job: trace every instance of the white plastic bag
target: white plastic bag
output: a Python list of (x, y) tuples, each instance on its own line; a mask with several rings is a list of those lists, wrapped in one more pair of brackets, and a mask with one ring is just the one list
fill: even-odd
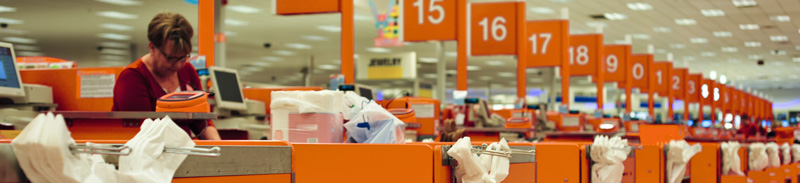
[(344, 99), (345, 106), (350, 109), (348, 109), (344, 110), (344, 119), (347, 120), (351, 120), (357, 113), (363, 109), (364, 105), (369, 104), (370, 100), (357, 94), (356, 93), (351, 91), (347, 91), (344, 96), (345, 100)]
[(788, 143), (783, 143), (780, 148), (782, 152), (782, 165), (786, 165), (790, 163), (791, 161), (791, 151), (790, 147)]
[(668, 145), (669, 149), (667, 155), (667, 163), (666, 167), (667, 169), (668, 183), (680, 183), (686, 170), (686, 164), (690, 161), (693, 156), (702, 151), (702, 147), (700, 144), (690, 145), (684, 140), (676, 141), (672, 140)]
[(749, 170), (756, 171), (760, 171), (765, 169), (769, 164), (769, 160), (768, 155), (766, 151), (766, 146), (762, 143), (752, 143), (749, 147), (749, 151), (750, 151), (748, 155), (749, 156), (748, 160), (749, 164)]
[(792, 144), (791, 147), (792, 154), (793, 158), (793, 162), (795, 163), (800, 162), (800, 144)]
[(743, 176), (746, 175), (742, 172), (740, 162), (741, 164), (741, 160), (738, 153), (739, 148), (741, 147), (739, 143), (734, 141), (729, 142), (723, 142), (721, 145), (723, 164), (722, 171), (723, 175), (727, 175), (731, 171), (737, 175)]
[(779, 149), (778, 151), (779, 147), (777, 144), (778, 143), (771, 142), (766, 145), (766, 153), (768, 154), (769, 166), (772, 167), (778, 167), (780, 166)]
[(387, 143), (402, 144), (405, 140), (405, 123), (400, 120), (376, 103), (373, 101), (364, 106), (364, 108), (360, 111), (346, 124), (344, 126), (347, 131), (347, 142), (362, 143)]
[(465, 137), (458, 140), (447, 152), (448, 156), (449, 155), (458, 161), (457, 171), (456, 176), (464, 183), (496, 183), (493, 177), (492, 178), (480, 163), (479, 161), (479, 157), (471, 151), (472, 145), (469, 137)]
[[(492, 156), (492, 165), (488, 176), (493, 177), (495, 182), (502, 182), (509, 174), (510, 165), (510, 161), (508, 157), (496, 156)], [(510, 152), (511, 150), (509, 145), (507, 141), (503, 138), (498, 142), (493, 150), (497, 151), (506, 152)]]
[(630, 150), (627, 145), (628, 144), (627, 140), (622, 139), (619, 137), (608, 138), (607, 136), (600, 135), (595, 137), (590, 154), (591, 158), (594, 163), (591, 168), (592, 174), (592, 182), (605, 183), (617, 183), (621, 182), (624, 171), (624, 166), (622, 163), (626, 160)]

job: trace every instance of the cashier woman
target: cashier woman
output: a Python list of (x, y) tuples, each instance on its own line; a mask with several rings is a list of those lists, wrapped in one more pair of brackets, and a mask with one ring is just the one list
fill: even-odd
[[(147, 33), (149, 53), (127, 66), (120, 74), (115, 85), (112, 111), (155, 111), (157, 99), (169, 93), (184, 91), (202, 90), (199, 76), (191, 64), (187, 62), (192, 49), (191, 40), (193, 36), (193, 29), (189, 22), (181, 15), (176, 13), (164, 12), (154, 16), (149, 24)], [(195, 133), (200, 139), (213, 140), (220, 140), (220, 135), (210, 120), (207, 125), (203, 123), (194, 123), (188, 124), (178, 123), (185, 131)]]

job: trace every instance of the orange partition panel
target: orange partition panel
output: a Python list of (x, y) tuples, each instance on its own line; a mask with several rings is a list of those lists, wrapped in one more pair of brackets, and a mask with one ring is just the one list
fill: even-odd
[(331, 0), (306, 0), (302, 1), (292, 0), (276, 0), (274, 6), (276, 14), (281, 15), (304, 14), (329, 13), (340, 12), (340, 6), (339, 1)]
[(421, 144), (291, 144), (294, 148), (294, 157), (293, 168), (296, 175), (296, 183), (341, 181), (354, 182), (377, 182), (390, 183), (429, 182), (434, 179), (432, 162), (434, 162), (434, 154), (430, 146)]
[[(434, 167), (434, 183), (447, 183), (451, 182), (452, 171), (450, 166), (446, 166), (442, 165), (442, 155), (447, 152), (442, 152), (442, 145), (453, 145), (454, 142), (438, 142), (434, 143), (413, 143), (416, 144), (425, 144), (433, 147), (434, 155), (434, 159), (433, 163)], [(536, 177), (536, 163), (511, 163), (509, 169), (509, 174), (503, 182), (513, 183), (524, 182), (533, 182)], [(510, 146), (533, 146), (533, 143), (509, 143)], [(480, 145), (483, 143), (474, 141), (471, 143), (474, 145)]]
[(245, 98), (255, 100), (261, 101), (265, 103), (266, 114), (270, 114), (271, 94), (274, 91), (319, 91), (324, 89), (321, 87), (283, 87), (279, 88), (242, 88), (242, 92)]
[(720, 143), (701, 143), (702, 147), (702, 151), (695, 155), (691, 160), (690, 166), (691, 176), (690, 178), (691, 182), (717, 182), (718, 170), (720, 168), (718, 163), (719, 157), (719, 153)]
[(748, 183), (748, 178), (744, 176), (730, 175), (724, 175), (720, 177), (720, 182), (723, 183)]
[(668, 125), (662, 124), (642, 124), (639, 126), (641, 143), (646, 145), (665, 144), (672, 140), (683, 140), (684, 134), (683, 128), (679, 125), (669, 124)]
[(664, 178), (664, 169), (665, 163), (664, 151), (662, 147), (658, 145), (643, 145), (642, 149), (635, 150), (636, 164), (636, 182), (652, 182), (654, 183), (659, 182), (663, 182)]
[(80, 81), (82, 75), (107, 74), (114, 74), (117, 78), (124, 67), (102, 67), (100, 68), (83, 68), (61, 69), (27, 70), (20, 70), (20, 76), (23, 83), (28, 84), (38, 84), (52, 87), (53, 91), (53, 102), (59, 105), (55, 110), (70, 111), (111, 111), (113, 100), (111, 97), (101, 98), (82, 98), (80, 94)]
[(230, 182), (268, 182), (272, 183), (281, 182), (292, 183), (292, 174), (268, 174), (266, 175), (251, 175), (229, 176), (205, 177), (196, 177), (178, 178), (174, 178), (172, 182), (175, 183), (207, 183)]
[(753, 183), (770, 183), (769, 178), (769, 173), (765, 171), (749, 171), (748, 173), (747, 171), (748, 183), (752, 182)]
[(536, 143), (536, 165), (537, 163), (536, 180), (537, 183), (576, 183), (580, 182), (580, 150), (578, 145), (566, 143)]
[(783, 183), (785, 180), (785, 172), (783, 168), (777, 167), (768, 167), (770, 168), (766, 168), (764, 171), (767, 175), (767, 179), (771, 182), (778, 182)]

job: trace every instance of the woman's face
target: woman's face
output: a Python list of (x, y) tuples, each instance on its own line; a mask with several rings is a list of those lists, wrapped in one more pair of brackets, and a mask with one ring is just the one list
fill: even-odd
[(188, 59), (188, 54), (190, 53), (181, 50), (173, 49), (172, 45), (172, 41), (169, 41), (160, 48), (157, 47), (150, 43), (151, 55), (153, 59), (155, 73), (161, 76), (168, 76), (173, 74), (180, 70), (185, 64)]

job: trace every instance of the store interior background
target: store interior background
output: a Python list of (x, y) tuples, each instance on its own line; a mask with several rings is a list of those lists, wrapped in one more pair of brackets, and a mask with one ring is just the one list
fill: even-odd
[[(633, 37), (633, 53), (646, 53), (648, 44), (655, 46), (655, 61), (667, 60), (667, 53), (673, 53), (675, 67), (689, 67), (692, 73), (702, 73), (707, 79), (712, 70), (727, 77), (734, 86), (742, 85), (762, 92), (771, 97), (777, 113), (800, 109), (800, 8), (800, 1), (759, 0), (756, 7), (735, 7), (730, 0), (652, 1), (616, 0), (612, 1), (582, 0), (528, 0), (527, 20), (560, 19), (562, 8), (569, 8), (570, 34), (594, 33), (597, 24), (603, 25), (605, 44), (624, 43), (625, 35)], [(17, 56), (49, 56), (77, 62), (79, 67), (125, 66), (147, 53), (146, 28), (152, 16), (163, 11), (177, 12), (185, 16), (195, 28), (194, 55), (197, 51), (197, 6), (186, 0), (8, 0), (0, 2), (0, 22), (8, 25), (0, 29), (0, 41), (14, 43)], [(313, 57), (314, 63), (310, 86), (326, 86), (332, 74), (338, 74), (340, 65), (340, 14), (293, 16), (278, 16), (273, 14), (273, 0), (228, 0), (223, 14), (224, 30), (227, 40), (225, 47), (225, 67), (238, 69), (244, 83), (249, 86), (304, 86), (302, 69), (309, 66)], [(418, 57), (418, 76), (423, 84), (436, 85), (436, 63), (442, 61), (447, 63), (447, 89), (455, 89), (456, 41), (444, 41), (445, 60), (438, 60), (437, 42), (423, 42), (407, 43), (402, 47), (375, 48), (372, 43), (378, 33), (368, 0), (355, 0), (355, 54), (370, 54), (416, 52)], [(513, 56), (469, 57), (469, 96), (489, 98), (492, 103), (510, 105), (514, 102), (516, 81), (516, 60)], [(528, 69), (529, 102), (543, 101), (543, 87), (552, 86), (554, 69)], [(413, 82), (406, 80), (385, 81), (357, 81), (385, 91), (385, 98), (410, 89)], [(574, 79), (573, 87), (595, 87), (587, 79)], [(391, 0), (373, 0), (379, 12), (384, 12)], [(758, 66), (757, 60), (764, 60), (764, 65)], [(609, 89), (611, 96), (619, 90)], [(746, 30), (756, 25), (758, 30)], [(600, 19), (592, 15), (604, 15)]]

